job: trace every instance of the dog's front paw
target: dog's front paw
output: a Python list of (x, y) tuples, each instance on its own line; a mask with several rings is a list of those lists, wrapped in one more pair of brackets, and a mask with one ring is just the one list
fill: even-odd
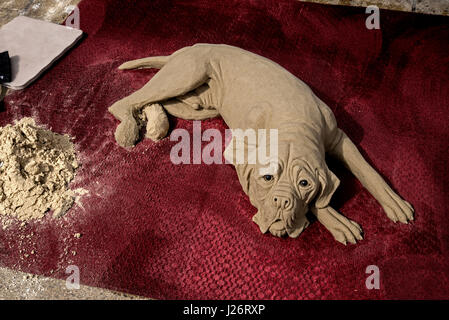
[(412, 205), (404, 200), (393, 191), (388, 188), (381, 204), (389, 219), (396, 223), (398, 221), (406, 224), (410, 221), (414, 220), (414, 210)]
[(328, 207), (321, 209), (311, 209), (317, 217), (318, 221), (324, 225), (337, 241), (345, 245), (349, 242), (349, 243), (356, 244), (357, 240), (363, 240), (363, 231), (361, 227), (355, 222), (345, 217), (330, 207)]
[(363, 232), (360, 226), (355, 222), (342, 216), (340, 216), (344, 219), (336, 219), (329, 227), (325, 226), (333, 236), (334, 236), (335, 240), (345, 245), (347, 245), (348, 242), (352, 244), (356, 244), (357, 240), (363, 240)]

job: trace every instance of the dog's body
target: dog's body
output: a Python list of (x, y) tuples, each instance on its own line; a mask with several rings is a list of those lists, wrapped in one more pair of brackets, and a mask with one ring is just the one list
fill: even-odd
[(264, 233), (269, 231), (274, 235), (281, 236), (287, 234), (292, 237), (298, 236), (308, 224), (305, 214), (310, 209), (331, 232), (338, 241), (354, 243), (362, 238), (361, 228), (354, 222), (339, 214), (329, 206), (330, 199), (340, 181), (327, 167), (325, 160), (326, 152), (334, 155), (343, 161), (346, 165), (382, 205), (390, 219), (406, 223), (413, 218), (413, 210), (410, 204), (400, 198), (362, 157), (352, 142), (338, 127), (332, 112), (311, 90), (306, 84), (277, 64), (265, 58), (235, 47), (224, 45), (197, 44), (180, 50), (170, 56), (146, 58), (125, 63), (119, 68), (124, 69), (151, 67), (162, 69), (141, 89), (114, 104), (109, 110), (122, 122), (116, 130), (117, 141), (123, 146), (132, 146), (138, 138), (138, 127), (134, 119), (135, 113), (148, 104), (161, 103), (170, 114), (186, 119), (204, 119), (220, 115), (231, 129), (279, 129), (278, 159), (274, 159), (275, 165), (271, 172), (260, 175), (256, 165), (246, 164), (234, 164), (243, 188), (259, 211), (253, 219)]

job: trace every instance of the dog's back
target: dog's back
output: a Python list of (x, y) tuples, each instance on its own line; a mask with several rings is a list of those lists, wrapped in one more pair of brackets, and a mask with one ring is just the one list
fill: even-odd
[[(336, 127), (335, 119), (330, 109), (319, 99), (313, 93), (309, 86), (278, 64), (266, 58), (239, 48), (227, 45), (196, 44), (188, 49), (183, 48), (181, 52), (173, 54), (173, 59), (182, 59), (188, 55), (190, 61), (196, 57), (202, 60), (197, 63), (206, 63), (208, 67), (209, 85), (217, 103), (217, 109), (230, 128), (272, 128), (299, 127), (306, 125), (318, 131), (332, 127)], [(322, 135), (321, 131), (316, 133)]]

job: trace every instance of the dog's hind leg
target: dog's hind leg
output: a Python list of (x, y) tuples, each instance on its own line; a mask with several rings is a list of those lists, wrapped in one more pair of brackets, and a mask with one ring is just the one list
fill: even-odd
[(212, 98), (211, 89), (207, 83), (198, 88), (184, 95), (169, 100), (162, 103), (166, 111), (173, 116), (187, 120), (203, 120), (216, 117), (220, 114), (214, 106), (211, 106), (212, 102)]
[(125, 69), (143, 67), (152, 67), (156, 68), (162, 66), (161, 70), (143, 87), (132, 94), (114, 103), (108, 110), (120, 120), (129, 116), (131, 112), (138, 109), (147, 104), (161, 101), (180, 96), (197, 88), (208, 80), (207, 67), (207, 61), (201, 58), (197, 58), (194, 54), (189, 54), (188, 50), (175, 53), (171, 56), (167, 57), (161, 57), (147, 58), (131, 61), (126, 63), (121, 67)]
[[(187, 93), (205, 83), (208, 78), (207, 69), (207, 60), (199, 58), (185, 50), (168, 59), (168, 61), (156, 75), (144, 86), (129, 96), (118, 101), (111, 106), (109, 110), (114, 116), (122, 122), (117, 128), (115, 134), (116, 139), (119, 144), (124, 147), (129, 147), (134, 145), (138, 138), (139, 130), (137, 123), (134, 116), (143, 107), (148, 104), (170, 99)], [(138, 62), (132, 65), (140, 65)]]
[(157, 141), (163, 138), (167, 135), (169, 127), (169, 122), (166, 114), (166, 110), (170, 114), (179, 118), (187, 120), (203, 120), (216, 117), (220, 114), (216, 109), (204, 109), (200, 107), (196, 109), (192, 108), (192, 106), (178, 99), (171, 99), (161, 103), (157, 103), (148, 105), (143, 108), (143, 113), (146, 119), (146, 132), (145, 137), (155, 141)]
[(203, 120), (219, 116), (219, 112), (215, 109), (204, 109), (200, 107), (196, 109), (189, 105), (184, 102), (177, 99), (172, 99), (161, 103), (165, 109), (169, 114), (182, 119), (189, 120)]
[(154, 104), (146, 105), (143, 109), (147, 124), (145, 137), (155, 141), (157, 141), (163, 138), (167, 135), (169, 127), (169, 123), (166, 112), (176, 117), (188, 120), (203, 120), (219, 116), (218, 110), (211, 106), (213, 100), (212, 98), (211, 89), (207, 83), (198, 88), (181, 96)]

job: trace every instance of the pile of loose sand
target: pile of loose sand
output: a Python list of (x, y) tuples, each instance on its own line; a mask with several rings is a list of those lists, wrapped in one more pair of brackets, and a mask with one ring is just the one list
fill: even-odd
[(24, 118), (14, 124), (0, 127), (0, 214), (17, 218), (24, 221), (43, 217), (47, 211), (52, 210), (55, 216), (62, 216), (73, 204), (75, 199), (76, 191), (69, 189), (68, 185), (74, 178), (79, 165), (77, 160), (73, 143), (68, 135), (61, 135), (37, 126), (33, 118)]

